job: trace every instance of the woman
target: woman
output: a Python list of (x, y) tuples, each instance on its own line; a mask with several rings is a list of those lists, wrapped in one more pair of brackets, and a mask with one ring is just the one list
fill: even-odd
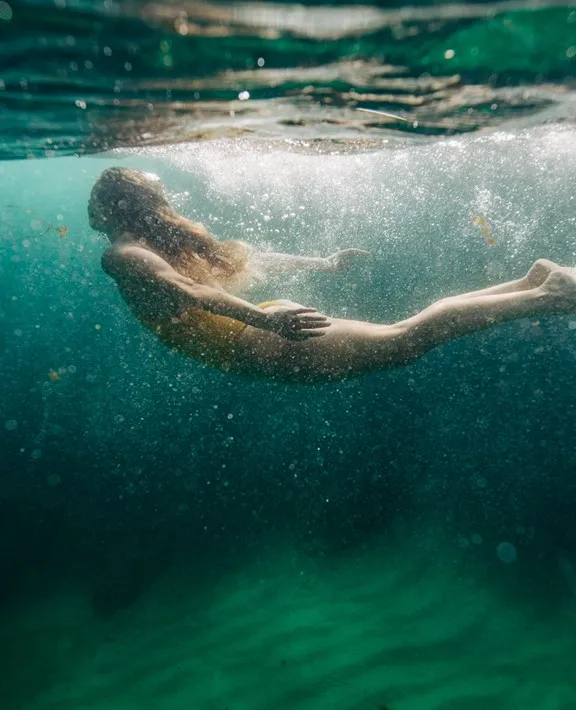
[(407, 364), (442, 343), (510, 320), (576, 312), (576, 271), (564, 269), (547, 260), (538, 260), (524, 278), (482, 290), (438, 301), (411, 318), (389, 325), (331, 318), (289, 301), (272, 301), (256, 306), (233, 295), (247, 285), (255, 275), (298, 267), (330, 271), (342, 270), (365, 251), (345, 249), (325, 259), (275, 254), (257, 254), (242, 242), (218, 242), (204, 227), (178, 214), (169, 204), (162, 184), (156, 176), (125, 168), (105, 169), (93, 188), (88, 209), (91, 227), (106, 234), (112, 244), (102, 256), (102, 267), (116, 282), (121, 294), (139, 321), (172, 348), (210, 365), (228, 371), (295, 382), (310, 382), (336, 380)]

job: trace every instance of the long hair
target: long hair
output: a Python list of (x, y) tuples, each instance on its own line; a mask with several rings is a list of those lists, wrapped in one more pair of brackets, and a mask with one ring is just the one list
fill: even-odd
[(225, 283), (235, 280), (246, 269), (248, 260), (248, 248), (239, 241), (218, 242), (202, 224), (196, 223), (177, 213), (169, 204), (165, 190), (161, 182), (156, 176), (132, 169), (115, 167), (104, 170), (93, 187), (88, 207), (88, 214), (91, 227), (108, 235), (111, 239), (122, 234), (129, 233), (140, 239), (164, 257), (177, 269), (185, 274), (208, 280), (217, 280)]

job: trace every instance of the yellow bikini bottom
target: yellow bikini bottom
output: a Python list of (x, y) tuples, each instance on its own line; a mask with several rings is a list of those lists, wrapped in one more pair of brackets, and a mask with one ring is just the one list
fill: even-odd
[[(204, 326), (203, 330), (205, 335), (208, 331), (212, 331), (214, 344), (219, 344), (223, 337), (227, 342), (234, 339), (247, 328), (247, 324), (230, 318), (213, 314), (206, 311), (201, 311), (194, 316), (195, 325), (201, 321)], [(282, 305), (279, 301), (272, 300), (258, 304), (258, 308), (264, 309), (273, 306)]]
[[(233, 357), (234, 344), (238, 337), (246, 329), (247, 324), (234, 319), (218, 315), (199, 309), (190, 309), (176, 319), (152, 328), (156, 335), (167, 344), (192, 356), (221, 367), (226, 367)], [(280, 301), (268, 301), (257, 305), (260, 308), (281, 305)]]
[[(232, 340), (237, 337), (246, 329), (247, 324), (236, 320), (203, 312), (205, 314), (209, 316), (209, 320), (212, 320), (211, 326), (215, 331), (215, 335), (218, 334), (218, 336), (223, 335), (228, 339), (232, 336)], [(265, 309), (274, 306), (282, 305), (280, 301), (271, 300), (258, 304), (258, 308)]]

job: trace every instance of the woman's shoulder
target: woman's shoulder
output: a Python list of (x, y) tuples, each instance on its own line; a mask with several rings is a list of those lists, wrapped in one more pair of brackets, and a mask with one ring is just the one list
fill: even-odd
[(103, 269), (107, 274), (116, 278), (123, 275), (128, 275), (136, 271), (141, 271), (141, 267), (145, 264), (147, 270), (163, 268), (169, 268), (169, 266), (162, 257), (139, 241), (120, 240), (114, 242), (109, 248), (105, 250), (101, 257), (101, 265)]

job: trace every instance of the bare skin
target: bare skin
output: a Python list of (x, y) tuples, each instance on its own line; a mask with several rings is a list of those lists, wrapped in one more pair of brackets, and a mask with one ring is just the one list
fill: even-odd
[[(547, 260), (538, 260), (523, 278), (489, 288), (440, 300), (416, 315), (396, 323), (387, 325), (332, 318), (289, 301), (263, 309), (228, 293), (217, 284), (201, 284), (181, 275), (162, 257), (125, 235), (114, 240), (113, 245), (103, 256), (103, 269), (115, 279), (124, 298), (138, 317), (172, 318), (186, 308), (200, 309), (243, 322), (248, 325), (237, 337), (229, 370), (247, 375), (302, 383), (344, 379), (408, 364), (442, 343), (516, 319), (576, 313), (576, 270), (563, 268)], [(317, 259), (280, 254), (255, 255), (259, 267), (269, 272), (300, 268), (334, 271), (344, 268), (365, 251), (345, 250), (325, 259)]]
[[(389, 325), (372, 324), (358, 321), (331, 319), (331, 326), (319, 341), (297, 344), (268, 336), (253, 328), (246, 329), (239, 340), (238, 365), (234, 369), (252, 374), (274, 376), (290, 381), (315, 381), (341, 379), (408, 364), (439, 345), (468, 334), (478, 332), (499, 324), (523, 318), (531, 318), (572, 313), (576, 312), (576, 269), (562, 269), (551, 262), (539, 259), (524, 278), (482, 290), (440, 300), (411, 318)], [(249, 353), (252, 355), (248, 369), (241, 367)]]

